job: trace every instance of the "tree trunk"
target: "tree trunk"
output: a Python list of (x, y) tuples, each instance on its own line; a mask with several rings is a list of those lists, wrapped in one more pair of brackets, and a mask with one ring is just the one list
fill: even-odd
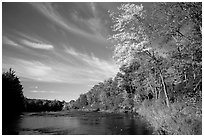
[(158, 98), (157, 94), (158, 94), (156, 87), (155, 86), (155, 91), (156, 101)]
[(193, 71), (193, 75), (194, 81), (196, 79), (196, 75), (195, 71)]
[[(152, 54), (148, 51), (144, 52), (156, 62), (157, 69), (158, 68), (160, 77), (162, 82), (162, 86), (164, 91), (166, 102), (166, 103), (169, 108), (169, 101), (167, 93), (167, 89), (164, 79), (162, 75), (161, 69), (159, 67), (160, 65), (157, 63), (159, 62), (155, 56), (154, 55), (154, 51)], [(160, 93), (159, 91), (159, 95), (160, 97)], [(174, 36), (173, 38), (175, 38)]]
[(202, 82), (202, 79), (200, 79), (199, 82), (198, 82), (193, 90), (196, 91), (196, 90), (201, 82)]
[(149, 81), (148, 84), (150, 87), (153, 94), (155, 94), (155, 93), (154, 89), (150, 83)]
[(159, 73), (161, 79), (164, 92), (166, 101), (167, 107), (169, 107), (169, 101), (167, 93), (167, 89), (166, 85), (164, 81), (164, 79), (161, 73), (161, 70)]

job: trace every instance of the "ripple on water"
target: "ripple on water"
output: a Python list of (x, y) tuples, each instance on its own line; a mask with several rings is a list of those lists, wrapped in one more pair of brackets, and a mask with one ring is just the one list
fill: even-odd
[(150, 134), (153, 132), (147, 126), (147, 124), (137, 116), (133, 117), (132, 115), (114, 114), (91, 112), (78, 112), (80, 113), (74, 112), (65, 112), (59, 113), (61, 112), (50, 113), (46, 112), (48, 113), (27, 113), (23, 116), (15, 123), (17, 128), (15, 129), (19, 134), (24, 135), (45, 135), (43, 134), (52, 135), (76, 135), (74, 134), (83, 135), (127, 135), (140, 134), (138, 135), (146, 134)]

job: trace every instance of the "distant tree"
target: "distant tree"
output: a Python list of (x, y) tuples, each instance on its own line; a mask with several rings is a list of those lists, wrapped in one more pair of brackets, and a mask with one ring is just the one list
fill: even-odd
[(2, 107), (3, 119), (8, 117), (11, 116), (16, 115), (22, 112), (24, 108), (24, 102), (23, 87), (18, 77), (16, 76), (15, 71), (10, 68), (8, 72), (4, 72), (2, 75)]
[(88, 104), (87, 98), (86, 94), (81, 94), (79, 98), (80, 98), (80, 105), (83, 106), (87, 106)]
[(25, 111), (29, 112), (33, 112), (48, 111), (61, 111), (63, 109), (64, 105), (67, 102), (63, 101), (62, 102), (57, 100), (52, 100), (36, 99), (30, 99), (26, 98), (25, 101)]

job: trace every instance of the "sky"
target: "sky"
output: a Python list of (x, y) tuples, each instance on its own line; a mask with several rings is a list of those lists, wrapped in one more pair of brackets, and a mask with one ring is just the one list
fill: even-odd
[[(24, 96), (28, 98), (47, 99), (53, 99), (69, 101), (73, 99), (77, 99), (79, 95), (87, 92), (96, 84), (116, 75), (119, 70), (112, 57), (113, 55), (113, 43), (107, 40), (113, 33), (111, 30), (112, 22), (109, 16), (108, 10), (115, 11), (122, 3), (114, 2), (108, 2), (104, 3), (94, 2), (77, 2), (43, 3), (36, 2), (30, 3), (4, 2), (2, 5), (2, 72), (8, 71), (10, 67), (15, 70), (16, 74), (19, 78), (24, 88), (23, 90)], [(142, 3), (144, 7), (150, 4), (147, 3)], [(141, 3), (136, 3), (140, 5)]]
[(11, 2), (9, 3), (2, 3), (2, 71), (4, 72), (11, 68), (15, 70), (24, 88), (23, 90), (24, 96), (30, 98), (49, 99), (53, 99), (69, 101), (78, 98), (80, 94), (88, 92), (92, 87), (92, 86), (109, 78), (114, 76), (118, 72), (118, 67), (112, 58), (112, 48), (111, 43), (107, 39), (111, 34), (111, 20), (109, 17), (108, 10), (113, 10), (121, 4), (117, 3), (73, 3), (69, 2), (65, 3), (17, 3)]

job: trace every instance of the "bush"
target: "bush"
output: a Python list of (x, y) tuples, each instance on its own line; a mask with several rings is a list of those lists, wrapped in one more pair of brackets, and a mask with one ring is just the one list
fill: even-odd
[(142, 105), (138, 110), (137, 112), (141, 115), (145, 117), (150, 124), (155, 128), (155, 134), (160, 134), (181, 135), (194, 135), (198, 134), (201, 135), (202, 133), (202, 108), (200, 104), (202, 102), (196, 102), (196, 105), (191, 102), (185, 102), (187, 101), (172, 103), (170, 106), (170, 108), (166, 107), (162, 100), (154, 101), (145, 100), (142, 104)]

